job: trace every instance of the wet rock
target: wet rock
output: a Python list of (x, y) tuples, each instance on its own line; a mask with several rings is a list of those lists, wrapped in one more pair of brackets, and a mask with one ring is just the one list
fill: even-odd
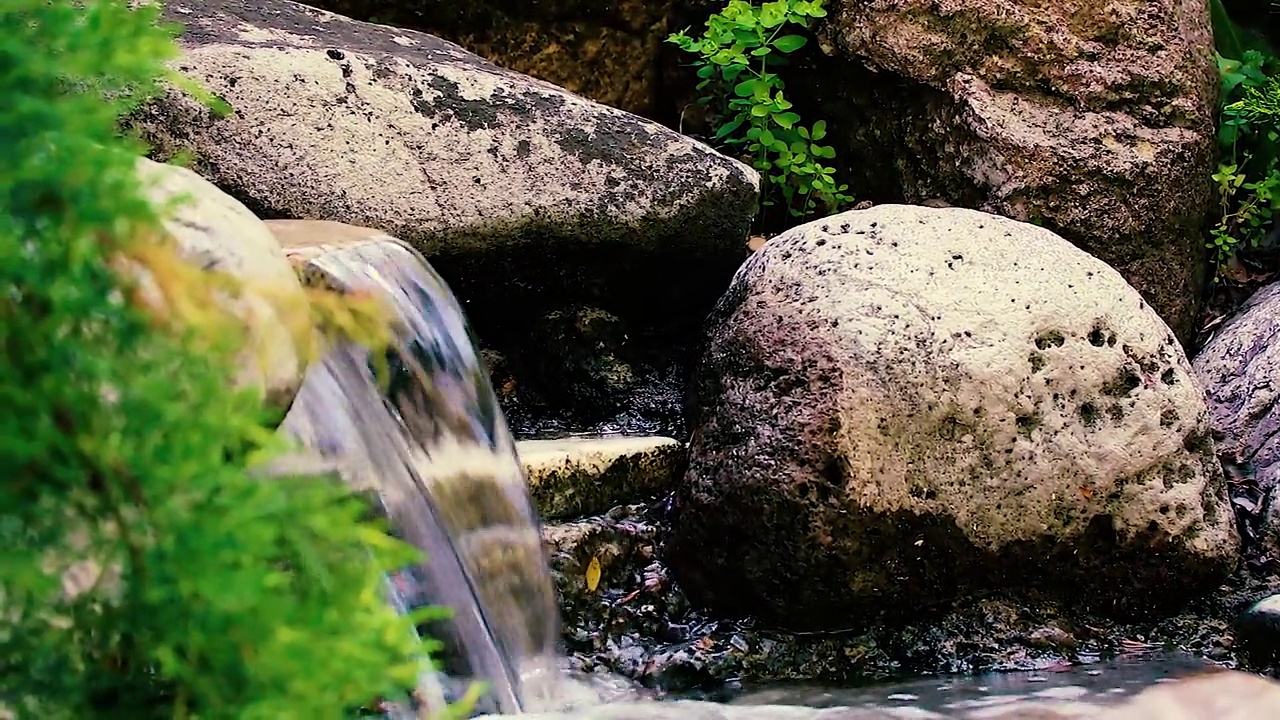
[(177, 245), (181, 258), (209, 271), (229, 274), (243, 283), (242, 291), (236, 299), (227, 298), (227, 308), (244, 320), (247, 339), (238, 377), (242, 385), (260, 388), (270, 406), (286, 410), (301, 385), (310, 330), (309, 311), (302, 288), (273, 235), (262, 222), (242, 204), (187, 168), (139, 159), (138, 170), (151, 199), (159, 208), (184, 197), (166, 216), (164, 226)]
[(757, 205), (759, 178), (753, 170), (667, 128), (490, 63), (456, 45), (422, 33), (359, 22), (283, 0), (166, 4), (165, 17), (185, 25), (177, 67), (232, 107), (225, 117), (174, 91), (135, 112), (130, 123), (163, 155), (184, 150), (195, 157), (194, 168), (264, 217), (332, 220), (386, 231), (420, 250), (454, 289), (483, 338), (525, 325), (548, 309), (578, 303), (655, 319), (703, 315), (740, 260), (740, 248)]
[(1045, 226), (1119, 270), (1184, 341), (1190, 338), (1202, 291), (1202, 219), (1209, 208), (1218, 87), (1207, 4), (1170, 0), (1146, 2), (1046, 3), (1027, 0), (896, 0), (892, 2), (840, 1), (829, 3), (830, 18), (819, 29), (824, 56), (814, 56), (801, 82), (787, 84), (803, 116), (821, 111), (858, 198), (864, 191), (880, 201), (917, 202), (931, 197)]
[(517, 442), (517, 449), (524, 466), (534, 500), (543, 519), (553, 520), (601, 514), (616, 506), (647, 500), (670, 489), (684, 458), (683, 446), (675, 439), (660, 437), (575, 437), (556, 440), (531, 440)]
[(1035, 586), (1114, 616), (1158, 615), (1215, 586), (1233, 569), (1238, 541), (1200, 387), (1169, 328), (1115, 271), (1045, 229), (972, 210), (883, 205), (806, 224), (771, 240), (745, 263), (708, 322), (708, 346), (696, 373), (689, 469), (678, 487), (669, 559), (691, 598), (721, 613), (753, 615), (769, 624), (795, 629), (843, 629), (945, 608), (960, 597)]
[(1280, 593), (1259, 600), (1242, 613), (1235, 623), (1238, 643), (1245, 654), (1253, 665), (1260, 667), (1274, 666), (1280, 663)]
[(1223, 324), (1195, 357), (1193, 363), (1195, 374), (1205, 389), (1213, 429), (1219, 436), (1218, 450), (1232, 465), (1239, 468), (1242, 479), (1256, 483), (1261, 496), (1245, 499), (1251, 503), (1247, 510), (1262, 517), (1262, 542), (1274, 554), (1280, 554), (1280, 504), (1275, 497), (1280, 480), (1280, 388), (1274, 380), (1280, 371), (1280, 282), (1256, 292), (1232, 318)]

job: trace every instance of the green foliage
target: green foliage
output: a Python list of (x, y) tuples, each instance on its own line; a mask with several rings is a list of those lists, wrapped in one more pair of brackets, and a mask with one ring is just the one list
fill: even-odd
[(1219, 203), (1217, 218), (1207, 246), (1214, 251), (1216, 263), (1221, 267), (1238, 249), (1256, 247), (1262, 241), (1273, 224), (1276, 211), (1280, 206), (1280, 159), (1277, 155), (1276, 143), (1280, 136), (1280, 84), (1277, 80), (1275, 59), (1251, 49), (1244, 51), (1241, 58), (1233, 59), (1218, 55), (1221, 84), (1221, 103), (1218, 138), (1221, 159), (1213, 178)]
[(807, 45), (806, 35), (786, 33), (788, 25), (808, 29), (810, 20), (826, 16), (822, 0), (774, 0), (756, 6), (746, 0), (729, 0), (724, 9), (708, 18), (701, 38), (692, 37), (685, 31), (672, 34), (666, 39), (683, 50), (699, 56), (693, 64), (697, 69), (701, 104), (710, 105), (719, 123), (714, 138), (728, 146), (742, 147), (751, 164), (767, 179), (765, 206), (777, 204), (776, 192), (791, 215), (804, 218), (820, 210), (831, 213), (853, 199), (844, 193), (848, 186), (836, 183), (835, 168), (822, 163), (835, 157), (833, 147), (819, 143), (826, 135), (826, 123), (820, 120), (807, 128), (784, 95), (785, 83), (773, 69), (786, 65), (786, 56)]
[[(158, 313), (137, 304), (119, 260), (153, 261), (164, 241), (155, 211), (144, 198), (133, 167), (142, 147), (117, 135), (118, 117), (153, 91), (175, 49), (172, 27), (161, 26), (155, 6), (130, 7), (128, 0), (6, 0), (0, 8), (0, 283), (0, 456), (5, 474), (0, 491), (0, 703), (21, 718), (338, 718), (360, 705), (414, 684), (424, 646), (412, 634), (412, 620), (396, 615), (383, 600), (383, 571), (417, 560), (415, 551), (360, 518), (368, 509), (337, 482), (316, 478), (257, 480), (245, 469), (278, 448), (260, 400), (252, 392), (232, 392), (233, 355), (241, 345), (235, 324), (210, 321), (192, 326), (181, 313)], [(215, 307), (212, 283), (168, 283), (168, 307)]]

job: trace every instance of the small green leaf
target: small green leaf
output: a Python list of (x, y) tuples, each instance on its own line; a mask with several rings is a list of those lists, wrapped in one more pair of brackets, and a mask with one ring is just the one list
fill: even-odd
[(745, 98), (758, 96), (762, 93), (768, 93), (768, 84), (759, 78), (751, 78), (737, 84), (734, 89), (735, 94), (739, 97)]
[(718, 128), (715, 134), (715, 139), (719, 140), (737, 131), (743, 123), (745, 118), (739, 116)]
[(806, 37), (792, 34), (780, 37), (774, 40), (773, 44), (775, 48), (784, 53), (790, 53), (795, 51), (807, 44), (808, 40)]
[(793, 112), (783, 112), (779, 113), (776, 113), (772, 116), (774, 121), (785, 128), (791, 128), (794, 124), (800, 120), (800, 116)]

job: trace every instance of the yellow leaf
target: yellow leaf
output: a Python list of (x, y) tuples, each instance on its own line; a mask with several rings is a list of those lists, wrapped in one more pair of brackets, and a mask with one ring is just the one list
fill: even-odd
[(585, 572), (586, 587), (589, 592), (595, 592), (599, 584), (601, 576), (601, 564), (598, 556), (593, 556)]

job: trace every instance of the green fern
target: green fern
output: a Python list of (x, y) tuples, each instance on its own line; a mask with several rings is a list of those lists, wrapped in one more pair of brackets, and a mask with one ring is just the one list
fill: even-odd
[[(117, 134), (119, 116), (155, 90), (176, 50), (173, 27), (162, 25), (154, 5), (131, 9), (128, 0), (6, 0), (0, 7), (0, 401), (0, 455), (4, 474), (0, 495), (0, 703), (21, 718), (335, 718), (375, 697), (414, 684), (422, 645), (411, 636), (411, 621), (392, 612), (382, 599), (382, 571), (418, 559), (415, 552), (359, 518), (368, 509), (337, 483), (318, 479), (256, 480), (245, 468), (277, 448), (266, 411), (251, 392), (231, 392), (235, 333), (166, 323), (128, 302), (129, 288), (112, 268), (115, 259), (162, 240), (158, 217), (141, 193), (133, 168), (142, 146)], [(69, 595), (62, 583), (80, 560), (107, 569)]]

